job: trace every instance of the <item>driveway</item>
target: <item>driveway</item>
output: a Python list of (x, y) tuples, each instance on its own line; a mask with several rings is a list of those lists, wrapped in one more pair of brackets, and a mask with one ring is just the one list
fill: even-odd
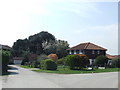
[(3, 76), (2, 81), (3, 81), (2, 85), (3, 83), (3, 88), (118, 88), (118, 72), (103, 73), (85, 74), (57, 74), (43, 73), (39, 73), (31, 71), (31, 70), (19, 67), (20, 66), (11, 65), (12, 68), (13, 66), (13, 70), (10, 70), (11, 74), (12, 75), (7, 76)]

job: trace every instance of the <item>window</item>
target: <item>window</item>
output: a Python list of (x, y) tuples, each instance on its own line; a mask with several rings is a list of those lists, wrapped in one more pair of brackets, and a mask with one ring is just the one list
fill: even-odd
[(79, 54), (79, 50), (76, 50), (76, 54)]
[(74, 50), (73, 51), (72, 49), (71, 54), (74, 54)]
[(82, 54), (82, 50), (81, 51), (80, 49), (79, 54)]
[(95, 54), (95, 52), (96, 51), (92, 50), (92, 54)]
[(100, 54), (100, 51), (98, 49), (97, 53)]

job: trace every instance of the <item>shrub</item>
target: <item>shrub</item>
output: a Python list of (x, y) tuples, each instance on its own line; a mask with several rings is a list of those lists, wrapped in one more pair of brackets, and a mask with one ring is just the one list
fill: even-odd
[(48, 55), (48, 58), (53, 60), (56, 61), (58, 60), (58, 56), (55, 54), (52, 54)]
[(108, 62), (108, 58), (106, 56), (102, 55), (100, 56), (98, 56), (95, 60), (95, 65), (100, 66), (106, 66)]
[(112, 67), (119, 68), (120, 68), (120, 58), (113, 58), (112, 61)]
[(40, 62), (36, 61), (34, 61), (31, 63), (31, 67), (35, 68), (39, 68), (40, 66)]
[(60, 58), (62, 59), (58, 59), (57, 62), (58, 65), (64, 65), (64, 58)]
[(43, 60), (48, 59), (47, 55), (45, 54), (41, 54), (37, 57), (37, 61), (39, 61)]
[(87, 56), (73, 55), (68, 55), (67, 57), (66, 55), (65, 64), (65, 65), (70, 66), (70, 69), (81, 69), (88, 65), (89, 65), (89, 60)]
[(7, 64), (8, 66), (10, 54), (8, 51), (2, 51), (2, 74), (8, 73), (7, 72), (8, 68)]
[(33, 61), (37, 60), (38, 55), (36, 54), (29, 54), (28, 57), (29, 61)]
[(41, 69), (48, 70), (56, 70), (57, 69), (57, 65), (54, 61), (50, 59), (45, 59), (47, 60), (42, 60), (41, 63)]

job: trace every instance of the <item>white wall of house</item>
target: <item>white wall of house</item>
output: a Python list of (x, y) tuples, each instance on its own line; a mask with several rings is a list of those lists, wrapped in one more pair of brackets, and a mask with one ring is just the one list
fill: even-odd
[(74, 54), (77, 54), (76, 51), (77, 50), (74, 50)]
[(22, 61), (23, 60), (14, 60), (14, 64), (21, 65)]
[(91, 66), (92, 64), (92, 60), (94, 63), (94, 59), (89, 59), (90, 63)]
[(70, 49), (69, 54), (72, 54), (71, 50)]

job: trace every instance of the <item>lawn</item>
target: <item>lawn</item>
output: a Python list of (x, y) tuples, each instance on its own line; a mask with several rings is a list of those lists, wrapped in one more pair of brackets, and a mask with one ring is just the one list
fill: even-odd
[(28, 66), (22, 65), (19, 66), (23, 68), (29, 68), (27, 69), (31, 68), (33, 68)]
[(70, 70), (68, 67), (58, 66), (58, 69), (56, 70), (41, 70), (43, 69), (35, 70), (31, 70), (34, 71), (38, 72), (51, 73), (64, 74), (78, 74), (91, 73), (96, 73), (109, 72), (118, 72), (120, 69), (116, 68), (113, 68), (101, 69), (87, 70), (88, 69), (80, 70)]

